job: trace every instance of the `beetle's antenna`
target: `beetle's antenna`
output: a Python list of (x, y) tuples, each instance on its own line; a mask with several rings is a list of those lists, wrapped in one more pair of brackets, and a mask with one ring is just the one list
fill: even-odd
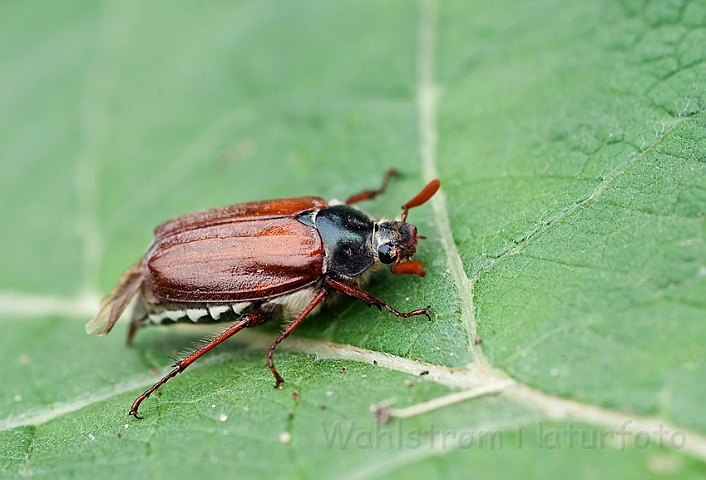
[(438, 179), (434, 179), (427, 184), (418, 194), (409, 201), (402, 206), (403, 212), (401, 217), (401, 221), (406, 221), (409, 209), (422, 205), (428, 201), (438, 190), (440, 187), (440, 182)]

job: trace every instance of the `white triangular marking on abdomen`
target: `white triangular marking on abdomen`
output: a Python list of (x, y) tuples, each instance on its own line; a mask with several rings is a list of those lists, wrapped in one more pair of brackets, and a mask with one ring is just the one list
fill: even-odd
[(201, 318), (209, 315), (209, 312), (205, 309), (186, 309), (186, 315), (191, 321), (195, 323), (196, 322)]
[(208, 309), (210, 316), (215, 320), (219, 319), (222, 314), (230, 310), (230, 305), (223, 305), (221, 306), (209, 306)]
[(251, 302), (241, 302), (239, 303), (235, 303), (231, 305), (232, 308), (235, 314), (241, 314), (245, 309), (251, 305)]

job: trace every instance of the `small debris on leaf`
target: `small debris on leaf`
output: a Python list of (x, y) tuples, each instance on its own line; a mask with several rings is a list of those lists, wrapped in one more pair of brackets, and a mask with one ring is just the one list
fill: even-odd
[(389, 406), (378, 406), (374, 411), (374, 416), (377, 422), (381, 424), (388, 424), (390, 417), (390, 410)]

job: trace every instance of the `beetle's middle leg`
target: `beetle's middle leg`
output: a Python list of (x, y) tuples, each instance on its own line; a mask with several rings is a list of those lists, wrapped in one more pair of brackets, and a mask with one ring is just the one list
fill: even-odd
[(267, 358), (268, 366), (275, 377), (276, 381), (275, 388), (277, 388), (284, 380), (278, 372), (275, 367), (272, 359), (275, 348), (285, 339), (289, 336), (289, 335), (314, 309), (324, 298), (329, 291), (330, 290), (325, 284), (320, 291), (303, 311), (298, 315), (296, 319), (287, 326), (269, 348)]
[(345, 203), (349, 205), (360, 202), (361, 201), (370, 200), (384, 193), (391, 178), (399, 175), (398, 171), (394, 169), (389, 169), (385, 174), (381, 186), (376, 190), (367, 190), (358, 194), (350, 196)]
[(369, 306), (375, 306), (380, 310), (384, 308), (396, 316), (404, 318), (408, 318), (413, 316), (424, 315), (431, 321), (431, 317), (428, 313), (428, 309), (432, 306), (427, 306), (423, 308), (414, 310), (409, 312), (401, 312), (395, 309), (385, 302), (369, 293), (331, 278), (327, 278), (324, 284), (347, 295), (361, 300)]
[(253, 327), (264, 323), (270, 316), (264, 313), (254, 313), (246, 315), (230, 326), (220, 334), (184, 359), (175, 361), (175, 368), (142, 394), (135, 400), (129, 412), (129, 414), (138, 419), (143, 418), (138, 415), (138, 409), (141, 403), (155, 391), (169, 380), (184, 370), (195, 361), (213, 348), (244, 328)]

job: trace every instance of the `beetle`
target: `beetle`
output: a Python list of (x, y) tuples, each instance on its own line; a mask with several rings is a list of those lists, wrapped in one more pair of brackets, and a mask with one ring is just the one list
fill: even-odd
[(167, 324), (177, 322), (232, 322), (224, 331), (181, 360), (175, 360), (174, 369), (138, 397), (128, 413), (139, 419), (138, 408), (146, 398), (204, 354), (242, 329), (258, 326), (277, 316), (283, 317), (289, 322), (268, 350), (267, 363), (276, 380), (275, 388), (284, 381), (275, 367), (272, 359), (275, 348), (309, 315), (317, 311), (337, 291), (403, 318), (424, 315), (430, 320), (429, 306), (402, 313), (363, 289), (373, 271), (386, 264), (391, 265), (392, 274), (425, 275), (422, 263), (409, 259), (415, 254), (418, 237), (416, 227), (406, 222), (409, 209), (423, 204), (433, 196), (440, 187), (439, 180), (432, 180), (414, 197), (402, 206), (402, 215), (396, 220), (378, 220), (352, 205), (375, 197), (383, 193), (395, 171), (389, 170), (378, 190), (368, 190), (350, 197), (345, 202), (327, 201), (318, 197), (303, 197), (245, 203), (207, 210), (174, 218), (158, 226), (154, 232), (154, 238), (143, 257), (123, 274), (118, 284), (103, 298), (98, 314), (86, 324), (86, 332), (100, 336), (108, 334), (132, 298), (137, 296), (127, 335), (127, 344), (131, 343), (137, 330), (149, 324)]

